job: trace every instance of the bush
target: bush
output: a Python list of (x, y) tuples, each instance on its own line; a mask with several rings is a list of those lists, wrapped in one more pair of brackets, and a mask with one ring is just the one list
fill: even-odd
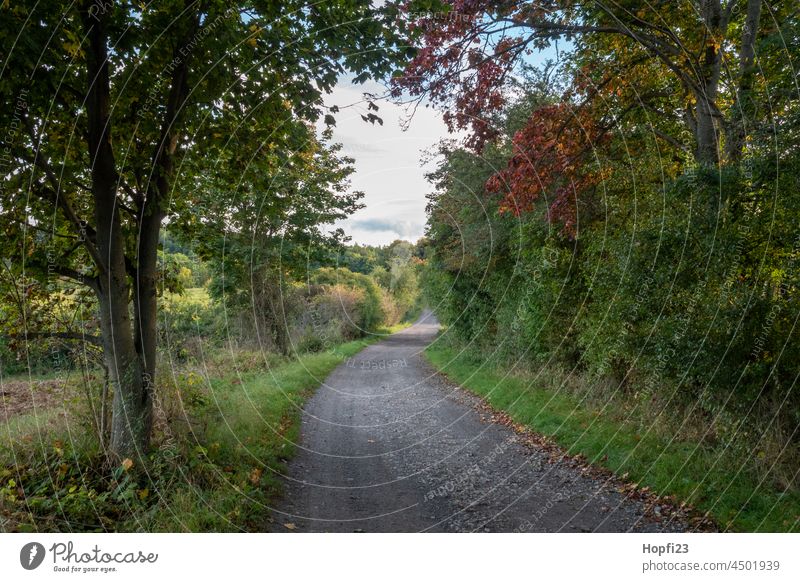
[[(700, 441), (746, 451), (746, 470), (765, 470), (764, 478), (796, 488), (796, 469), (800, 448), (795, 428), (800, 424), (800, 395), (793, 389), (800, 345), (792, 336), (800, 310), (800, 239), (796, 225), (800, 204), (797, 196), (775, 197), (774, 192), (790, 192), (797, 186), (794, 175), (771, 176), (768, 165), (752, 161), (750, 174), (692, 170), (660, 182), (659, 168), (639, 167), (635, 185), (628, 174), (632, 168), (616, 168), (601, 192), (607, 213), (595, 220), (591, 210), (584, 213), (581, 231), (570, 237), (535, 210), (518, 216), (484, 212), (491, 198), (476, 199), (471, 190), (482, 190), (485, 174), (475, 175), (483, 162), (460, 150), (444, 160), (438, 175), (440, 188), (430, 204), (430, 253), (422, 279), (425, 294), (454, 341), (472, 347), (478, 355), (502, 358), (508, 365), (535, 370), (546, 364), (582, 378), (562, 389), (591, 390), (594, 401), (617, 402), (637, 409), (642, 423), (659, 423), (681, 432), (692, 426)], [(491, 238), (474, 235), (491, 229)]]
[(312, 282), (329, 288), (338, 287), (346, 287), (361, 290), (363, 294), (360, 299), (358, 305), (359, 318), (353, 323), (360, 329), (362, 334), (372, 331), (384, 324), (386, 316), (383, 310), (381, 289), (371, 277), (359, 273), (355, 273), (344, 268), (321, 268), (311, 275)]
[(181, 293), (167, 293), (161, 298), (159, 324), (159, 343), (162, 350), (181, 360), (186, 360), (189, 356), (199, 357), (202, 342), (217, 342), (225, 337), (224, 321), (218, 305), (212, 301), (205, 288), (190, 288)]

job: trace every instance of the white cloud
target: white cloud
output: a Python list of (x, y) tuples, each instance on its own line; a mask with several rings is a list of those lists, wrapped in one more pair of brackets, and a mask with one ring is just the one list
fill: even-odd
[(327, 106), (337, 105), (342, 109), (335, 116), (334, 140), (341, 143), (345, 154), (355, 159), (355, 173), (352, 177), (353, 188), (364, 192), (365, 208), (339, 224), (356, 242), (364, 244), (385, 245), (398, 238), (414, 241), (422, 235), (425, 221), (425, 196), (431, 189), (423, 174), (432, 167), (423, 167), (420, 160), (424, 151), (448, 135), (440, 114), (429, 108), (419, 107), (405, 132), (400, 124), (408, 115), (407, 109), (384, 100), (378, 102), (379, 109), (376, 113), (383, 121), (383, 125), (364, 122), (360, 115), (368, 113), (366, 103), (351, 107), (345, 107), (362, 100), (364, 90), (381, 95), (385, 90), (376, 84), (353, 85), (346, 79), (342, 79), (331, 94), (324, 99)]

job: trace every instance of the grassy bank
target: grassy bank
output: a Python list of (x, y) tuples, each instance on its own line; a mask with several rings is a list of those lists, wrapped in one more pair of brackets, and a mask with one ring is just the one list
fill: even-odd
[(6, 423), (0, 449), (0, 531), (262, 531), (268, 524), (269, 508), (280, 491), (280, 477), (297, 441), (302, 404), (336, 366), (382, 336), (342, 344), (324, 352), (303, 354), (291, 359), (240, 365), (222, 372), (222, 368), (184, 370), (172, 374), (172, 388), (165, 386), (154, 450), (145, 463), (125, 463), (118, 467), (107, 467), (95, 439), (73, 437), (86, 432), (77, 427), (81, 420), (77, 411), (59, 411), (56, 422), (52, 422), (52, 411), (41, 411)]
[(196, 450), (200, 464), (182, 475), (186, 483), (174, 492), (144, 528), (150, 531), (204, 531), (261, 530), (266, 526), (267, 511), (280, 491), (280, 475), (285, 471), (285, 463), (293, 454), (299, 435), (299, 422), (303, 404), (330, 372), (346, 358), (363, 349), (370, 341), (362, 340), (343, 344), (327, 352), (302, 355), (294, 361), (278, 365), (269, 371), (212, 380), (209, 400), (200, 404), (205, 410), (202, 415), (208, 422), (203, 431), (203, 443)]
[(557, 388), (562, 378), (547, 378), (547, 372), (531, 377), (509, 375), (500, 367), (437, 341), (425, 353), (429, 361), (452, 380), (482, 397), (495, 408), (509, 412), (514, 420), (554, 440), (571, 454), (583, 454), (590, 462), (607, 468), (663, 495), (673, 495), (711, 516), (724, 530), (753, 532), (797, 531), (800, 517), (800, 493), (775, 487), (751, 468), (755, 452), (691, 441), (663, 430), (641, 430), (642, 421), (612, 406), (595, 405)]

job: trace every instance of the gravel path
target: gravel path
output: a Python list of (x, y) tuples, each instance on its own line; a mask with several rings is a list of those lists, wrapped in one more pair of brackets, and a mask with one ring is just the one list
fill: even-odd
[(415, 325), (369, 347), (338, 367), (306, 405), (302, 423), (300, 449), (289, 465), (285, 497), (273, 513), (273, 531), (330, 532), (437, 532), (503, 531), (571, 532), (680, 531), (683, 524), (674, 520), (654, 521), (641, 500), (628, 498), (619, 492), (619, 484), (581, 469), (580, 464), (565, 460), (553, 461), (551, 453), (530, 443), (512, 428), (494, 423), (480, 411), (480, 400), (435, 374), (420, 353), (436, 335), (439, 325), (428, 311)]

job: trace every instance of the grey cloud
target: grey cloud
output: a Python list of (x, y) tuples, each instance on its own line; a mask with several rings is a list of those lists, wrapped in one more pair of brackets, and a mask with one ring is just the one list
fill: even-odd
[(423, 233), (423, 227), (421, 223), (408, 221), (375, 218), (371, 219), (363, 219), (352, 221), (353, 228), (369, 232), (392, 232), (404, 238), (419, 238)]

